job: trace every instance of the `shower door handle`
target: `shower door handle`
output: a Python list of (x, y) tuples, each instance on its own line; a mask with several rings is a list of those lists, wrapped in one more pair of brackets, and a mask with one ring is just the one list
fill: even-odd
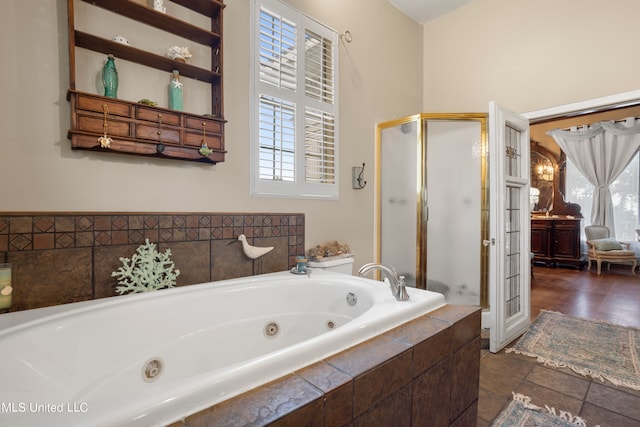
[(495, 238), (491, 238), (490, 240), (484, 239), (482, 242), (483, 246), (487, 247), (487, 246), (491, 245), (495, 245)]

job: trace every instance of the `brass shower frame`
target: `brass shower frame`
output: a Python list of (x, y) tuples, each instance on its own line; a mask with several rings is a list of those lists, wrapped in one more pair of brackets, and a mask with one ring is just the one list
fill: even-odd
[(416, 241), (416, 287), (426, 290), (427, 268), (427, 208), (426, 201), (427, 177), (426, 140), (428, 121), (471, 121), (480, 123), (480, 140), (481, 196), (480, 222), (481, 226), (481, 241), (475, 243), (480, 246), (480, 306), (485, 309), (489, 309), (489, 247), (481, 243), (489, 240), (489, 180), (488, 147), (488, 113), (421, 113), (381, 123), (376, 126), (375, 157), (375, 236), (375, 252), (376, 262), (381, 262), (381, 242), (382, 230), (381, 207), (381, 142), (382, 130), (409, 123), (415, 122), (417, 126), (416, 153), (417, 162), (416, 167), (418, 169), (416, 187), (416, 218), (418, 235)]

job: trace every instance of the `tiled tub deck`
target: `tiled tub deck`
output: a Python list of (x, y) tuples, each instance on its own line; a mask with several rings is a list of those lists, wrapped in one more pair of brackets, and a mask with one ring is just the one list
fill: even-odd
[(467, 427), (476, 425), (479, 380), (481, 311), (478, 307), (448, 305), (384, 334), (294, 373), (188, 417), (184, 421), (173, 423), (171, 427), (294, 426), (424, 426), (435, 427), (444, 426)]

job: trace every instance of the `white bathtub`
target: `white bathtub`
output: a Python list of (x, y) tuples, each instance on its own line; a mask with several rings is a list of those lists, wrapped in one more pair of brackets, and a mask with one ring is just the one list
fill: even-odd
[[(363, 278), (315, 270), (311, 276), (299, 276), (284, 272), (184, 287), (143, 294), (123, 296), (0, 315), (0, 425), (23, 426), (135, 426), (164, 425), (329, 356), (444, 305), (442, 294), (409, 288), (410, 301), (398, 302), (392, 296), (387, 284)], [(348, 294), (356, 295), (357, 304), (349, 305)], [(266, 334), (274, 332), (273, 323), (279, 330), (273, 337)], [(145, 377), (156, 375), (151, 382)]]

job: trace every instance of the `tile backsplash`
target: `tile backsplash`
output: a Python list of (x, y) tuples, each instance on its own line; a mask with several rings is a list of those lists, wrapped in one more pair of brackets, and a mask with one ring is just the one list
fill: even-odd
[[(130, 258), (138, 246), (147, 239), (156, 244), (161, 252), (171, 248), (173, 262), (181, 272), (177, 280), (179, 286), (284, 270), (295, 266), (295, 256), (304, 254), (305, 216), (297, 213), (135, 213), (96, 212), (43, 213), (0, 213), (0, 262), (12, 262), (13, 272), (14, 296), (11, 311), (22, 310), (113, 296), (118, 281), (110, 275), (121, 265), (120, 257)], [(258, 246), (273, 246), (275, 249), (256, 261), (246, 258), (237, 237), (245, 233), (250, 244)]]

